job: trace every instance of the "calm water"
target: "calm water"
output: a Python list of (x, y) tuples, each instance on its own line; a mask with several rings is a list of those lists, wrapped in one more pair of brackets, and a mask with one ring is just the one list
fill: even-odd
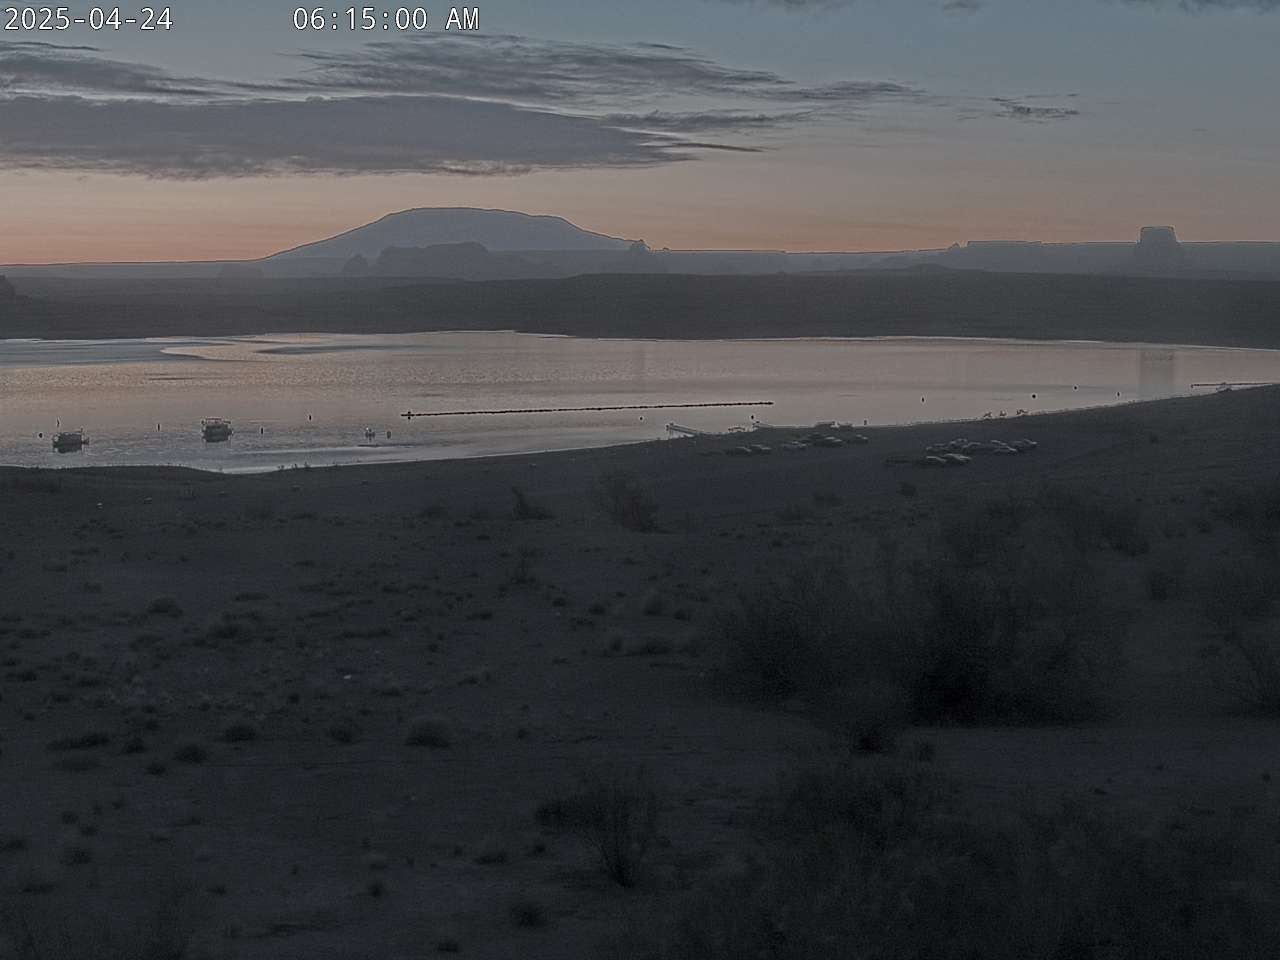
[[(238, 472), (288, 466), (473, 456), (593, 446), (663, 437), (668, 420), (708, 431), (749, 424), (751, 416), (777, 424), (807, 424), (830, 419), (879, 424), (978, 417), (987, 411), (1034, 412), (1191, 393), (1194, 382), (1280, 381), (1280, 351), (1071, 343), (917, 339), (669, 342), (594, 340), (502, 333), (467, 333), (396, 335), (297, 335), (239, 338), (56, 342), (0, 341), (0, 463), (26, 465), (177, 464)], [(771, 400), (772, 407), (438, 417), (405, 421), (399, 413), (504, 408), (739, 401)], [(80, 453), (56, 455), (49, 439), (60, 428), (85, 428), (92, 442)], [(227, 443), (204, 444), (198, 422), (208, 415), (234, 419), (237, 434)], [(367, 426), (378, 432), (373, 443), (363, 437)]]

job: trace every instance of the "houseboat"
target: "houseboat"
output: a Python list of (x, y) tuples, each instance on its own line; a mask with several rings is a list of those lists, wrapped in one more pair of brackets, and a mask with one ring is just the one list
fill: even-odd
[(231, 421), (220, 417), (203, 418), (201, 422), (202, 437), (207, 442), (220, 442), (228, 440), (233, 433)]
[(64, 453), (79, 451), (89, 440), (82, 429), (71, 431), (65, 431), (55, 434), (52, 440), (52, 447), (55, 452)]

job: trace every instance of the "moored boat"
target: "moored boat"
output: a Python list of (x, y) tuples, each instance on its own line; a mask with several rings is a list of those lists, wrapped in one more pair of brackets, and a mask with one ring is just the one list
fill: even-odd
[(201, 425), (202, 437), (207, 442), (219, 442), (228, 440), (234, 431), (230, 420), (219, 417), (202, 418)]
[(71, 431), (65, 431), (55, 434), (52, 440), (52, 447), (55, 452), (66, 453), (80, 450), (89, 441), (83, 429)]

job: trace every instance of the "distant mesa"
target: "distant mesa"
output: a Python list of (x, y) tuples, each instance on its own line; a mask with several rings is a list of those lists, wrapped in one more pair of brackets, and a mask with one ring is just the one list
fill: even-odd
[(1141, 229), (1138, 243), (1134, 249), (1134, 257), (1143, 265), (1149, 267), (1179, 267), (1185, 262), (1186, 252), (1177, 239), (1175, 229), (1170, 226), (1146, 226)]
[(364, 276), (469, 280), (528, 279), (543, 275), (544, 271), (536, 264), (514, 254), (492, 252), (476, 241), (420, 247), (386, 247), (371, 264), (362, 254), (357, 254), (343, 264), (342, 273), (346, 276)]
[[(321, 278), (507, 281), (609, 274), (746, 275), (938, 270), (1160, 277), (1188, 279), (1280, 279), (1280, 243), (1211, 241), (1180, 243), (1173, 226), (1142, 227), (1138, 239), (1058, 242), (1010, 239), (977, 239), (943, 248), (869, 252), (790, 252), (780, 249), (674, 249), (585, 230), (560, 217), (478, 208), (420, 208), (397, 212), (340, 234), (251, 261), (107, 263), (0, 264), (0, 270), (21, 285), (27, 278), (54, 276), (89, 279), (234, 278), (308, 279)], [(13, 300), (13, 294), (4, 288), (0, 300)]]
[(423, 208), (398, 212), (330, 238), (294, 248), (267, 258), (267, 262), (298, 259), (339, 258), (343, 263), (358, 255), (371, 262), (389, 248), (426, 248), (474, 242), (494, 252), (547, 251), (627, 251), (632, 242), (581, 229), (561, 217), (532, 215), (510, 211), (463, 208)]
[(341, 275), (348, 277), (406, 278), (476, 281), (532, 279), (571, 275), (584, 272), (629, 273), (658, 273), (664, 269), (643, 241), (635, 241), (620, 252), (606, 251), (555, 252), (529, 251), (522, 253), (494, 252), (478, 241), (423, 246), (392, 246), (384, 248), (372, 261), (362, 253), (352, 256), (341, 266)]
[(17, 298), (17, 293), (12, 283), (4, 276), (0, 274), (0, 301), (9, 300), (13, 300)]

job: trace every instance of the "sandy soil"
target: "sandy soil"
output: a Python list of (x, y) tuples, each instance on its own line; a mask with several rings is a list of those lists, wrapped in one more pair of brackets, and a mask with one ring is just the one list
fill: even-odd
[[(590, 451), (464, 461), (302, 470), (235, 478), (172, 469), (0, 470), (0, 893), (59, 921), (96, 912), (128, 915), (182, 887), (180, 916), (195, 929), (196, 955), (251, 958), (424, 957), (455, 945), (470, 957), (586, 957), (605, 934), (659, 914), (705, 878), (732, 868), (752, 843), (746, 824), (758, 796), (796, 759), (832, 749), (802, 710), (770, 710), (724, 696), (708, 679), (709, 654), (695, 642), (720, 606), (759, 579), (836, 555), (870, 571), (884, 536), (923, 556), (932, 550), (940, 522), (968, 501), (1032, 489), (1050, 479), (1136, 493), (1147, 507), (1160, 552), (1167, 541), (1200, 556), (1230, 555), (1242, 534), (1208, 521), (1212, 486), (1274, 482), (1280, 472), (1280, 389), (1264, 389), (1014, 421), (869, 430), (870, 445), (782, 451), (783, 435), (752, 435), (775, 447), (771, 456), (725, 457), (732, 438), (701, 438)], [(937, 762), (977, 793), (1078, 792), (1154, 809), (1178, 803), (1277, 803), (1280, 723), (1237, 717), (1196, 664), (1205, 626), (1191, 597), (1155, 606), (1139, 596), (1121, 716), (1111, 722), (1066, 728), (914, 730), (937, 746)], [(535, 807), (572, 789), (580, 772), (604, 763), (644, 764), (663, 797), (659, 846), (648, 881), (631, 891), (607, 883), (580, 840), (539, 827)], [(936, 471), (885, 464), (886, 457), (957, 436), (1037, 439), (1036, 454), (977, 458), (968, 468)], [(648, 488), (659, 506), (659, 532), (630, 532), (607, 519), (596, 497), (600, 476), (621, 470)], [(448, 747), (408, 746), (405, 736), (419, 717), (437, 718), (448, 731)], [(1110, 557), (1116, 591), (1131, 593), (1150, 557)], [(513, 485), (553, 517), (515, 519)], [(510, 910), (524, 900), (540, 906), (541, 924), (521, 926)], [(234, 724), (251, 725), (254, 739), (226, 741)]]

